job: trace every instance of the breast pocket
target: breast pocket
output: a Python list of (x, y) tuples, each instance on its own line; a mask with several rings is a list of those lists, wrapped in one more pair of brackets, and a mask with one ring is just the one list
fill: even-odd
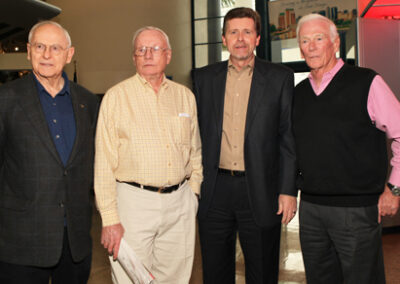
[(191, 118), (189, 117), (179, 116), (181, 117), (176, 117), (172, 118), (171, 123), (172, 132), (174, 136), (173, 138), (176, 143), (179, 144), (183, 145), (188, 146), (190, 145), (191, 131)]

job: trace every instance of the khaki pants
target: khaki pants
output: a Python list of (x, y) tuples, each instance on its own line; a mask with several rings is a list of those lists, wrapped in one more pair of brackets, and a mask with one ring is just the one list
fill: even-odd
[[(145, 190), (123, 183), (118, 183), (117, 188), (118, 197), (117, 201), (120, 219), (125, 230), (124, 238), (133, 249), (144, 264), (156, 278), (155, 284), (187, 284), (190, 278), (193, 264), (195, 239), (195, 222), (198, 204), (197, 198), (190, 188), (187, 181), (177, 190), (171, 193), (162, 194)], [(114, 284), (129, 284), (133, 283), (118, 262), (110, 259)]]

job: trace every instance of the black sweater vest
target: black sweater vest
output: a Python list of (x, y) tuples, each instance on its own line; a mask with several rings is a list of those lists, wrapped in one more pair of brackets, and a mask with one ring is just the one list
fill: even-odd
[(386, 139), (385, 133), (376, 128), (370, 119), (367, 108), (367, 103), (370, 86), (376, 73), (369, 69), (349, 66), (345, 64), (339, 71), (321, 94), (316, 96), (308, 79), (304, 80), (295, 88), (294, 109), (294, 129), (297, 147), (298, 163), (302, 179), (301, 198), (306, 201), (323, 205), (338, 206), (367, 206), (377, 204), (378, 199), (383, 190), (387, 172), (387, 162)]

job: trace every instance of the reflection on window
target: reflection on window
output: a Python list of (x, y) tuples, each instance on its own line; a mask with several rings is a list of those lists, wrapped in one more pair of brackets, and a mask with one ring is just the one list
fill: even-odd
[(229, 53), (223, 45), (221, 37), (222, 33), (223, 18), (230, 9), (237, 7), (249, 7), (255, 9), (255, 0), (192, 0), (193, 14), (193, 55), (193, 67), (198, 68), (218, 61), (225, 60), (229, 57)]

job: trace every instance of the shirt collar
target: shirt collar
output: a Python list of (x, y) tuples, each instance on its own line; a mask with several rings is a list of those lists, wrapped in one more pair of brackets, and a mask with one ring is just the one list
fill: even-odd
[[(334, 67), (330, 70), (326, 72), (323, 74), (323, 78), (326, 77), (332, 77), (332, 79), (341, 68), (344, 64), (343, 60), (340, 57), (337, 61), (337, 62)], [(308, 76), (309, 79), (314, 82), (314, 80), (312, 76), (311, 71)]]
[(343, 60), (340, 58), (332, 69), (324, 73), (320, 84), (318, 88), (314, 79), (311, 74), (310, 72), (308, 76), (308, 77), (313, 90), (316, 95), (320, 95), (325, 89), (329, 84), (334, 77), (344, 64)]
[[(138, 73), (136, 73), (137, 76), (139, 80), (142, 84), (143, 86), (147, 86), (151, 88), (152, 88), (151, 84), (143, 77)], [(160, 87), (163, 88), (168, 86), (168, 80), (165, 75), (164, 73), (163, 76), (162, 82)]]
[(247, 69), (249, 73), (249, 75), (251, 75), (253, 71), (255, 62), (255, 56), (253, 56), (252, 60), (245, 66), (239, 71), (236, 67), (232, 62), (230, 58), (229, 57), (228, 64), (228, 71), (235, 70), (237, 72), (242, 72)]
[[(59, 91), (57, 95), (69, 95), (70, 93), (70, 85), (69, 80), (67, 75), (63, 70), (62, 74), (63, 80), (64, 78), (64, 83), (63, 88)], [(45, 92), (44, 93), (48, 94), (48, 93), (44, 87), (39, 81), (36, 77), (35, 73), (34, 76), (33, 76), (36, 82), (38, 92), (41, 93)]]

